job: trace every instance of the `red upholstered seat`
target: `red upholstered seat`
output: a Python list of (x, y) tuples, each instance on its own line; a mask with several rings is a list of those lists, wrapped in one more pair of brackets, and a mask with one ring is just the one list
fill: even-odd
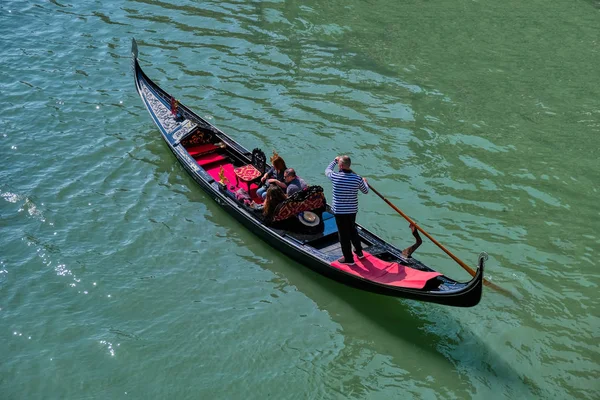
[(194, 157), (200, 156), (200, 155), (208, 153), (215, 151), (215, 150), (219, 148), (213, 144), (209, 143), (186, 148), (186, 149), (191, 156)]
[(307, 198), (300, 200), (295, 200), (293, 197), (285, 201), (276, 209), (276, 213), (273, 218), (273, 222), (282, 221), (295, 216), (304, 211), (310, 211), (318, 209), (325, 205), (325, 197), (322, 191), (310, 194)]
[(224, 160), (225, 158), (224, 156), (217, 153), (211, 153), (200, 156), (196, 160), (198, 165), (203, 166), (203, 167), (216, 162)]

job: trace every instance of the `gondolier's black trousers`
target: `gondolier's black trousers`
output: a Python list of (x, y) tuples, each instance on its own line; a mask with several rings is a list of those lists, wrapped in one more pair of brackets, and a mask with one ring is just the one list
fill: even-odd
[(342, 252), (346, 262), (352, 262), (353, 260), (352, 248), (351, 244), (353, 245), (357, 253), (362, 253), (362, 248), (359, 235), (358, 234), (355, 223), (356, 219), (356, 214), (336, 214), (335, 218), (338, 229), (338, 234)]

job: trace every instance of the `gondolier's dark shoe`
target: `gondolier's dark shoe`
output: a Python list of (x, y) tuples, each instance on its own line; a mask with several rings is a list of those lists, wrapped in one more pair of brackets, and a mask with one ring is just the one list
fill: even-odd
[(347, 262), (343, 256), (342, 258), (338, 259), (337, 262), (344, 265), (355, 265), (354, 259), (353, 261)]
[(354, 253), (359, 259), (363, 259), (365, 256), (363, 252), (362, 251), (360, 252), (354, 252)]

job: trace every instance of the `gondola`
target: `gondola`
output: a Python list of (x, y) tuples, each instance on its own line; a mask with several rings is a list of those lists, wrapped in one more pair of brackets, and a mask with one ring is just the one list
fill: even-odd
[(269, 166), (263, 151), (257, 148), (250, 152), (229, 136), (190, 110), (148, 78), (139, 65), (137, 44), (134, 38), (132, 44), (132, 62), (137, 92), (169, 148), (184, 168), (206, 193), (244, 226), (273, 247), (300, 263), (329, 278), (358, 289), (390, 296), (459, 307), (473, 307), (481, 300), (483, 282), (484, 256), (479, 256), (477, 272), (469, 282), (457, 282), (428, 267), (414, 258), (403, 256), (402, 251), (362, 226), (357, 224), (365, 255), (364, 259), (357, 259), (355, 265), (344, 265), (336, 262), (342, 255), (334, 217), (330, 212), (323, 189), (317, 185), (310, 186), (306, 189), (291, 196), (277, 207), (273, 218), (265, 219), (260, 208), (261, 198), (255, 193), (260, 177)]

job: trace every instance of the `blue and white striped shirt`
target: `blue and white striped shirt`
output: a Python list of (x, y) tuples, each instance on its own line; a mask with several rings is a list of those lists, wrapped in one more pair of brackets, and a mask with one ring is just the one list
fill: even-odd
[(338, 164), (334, 159), (325, 170), (325, 175), (332, 181), (333, 187), (333, 198), (331, 208), (333, 214), (354, 214), (358, 212), (358, 190), (366, 194), (369, 190), (368, 185), (363, 181), (362, 177), (350, 171), (344, 171), (334, 172), (334, 167)]

